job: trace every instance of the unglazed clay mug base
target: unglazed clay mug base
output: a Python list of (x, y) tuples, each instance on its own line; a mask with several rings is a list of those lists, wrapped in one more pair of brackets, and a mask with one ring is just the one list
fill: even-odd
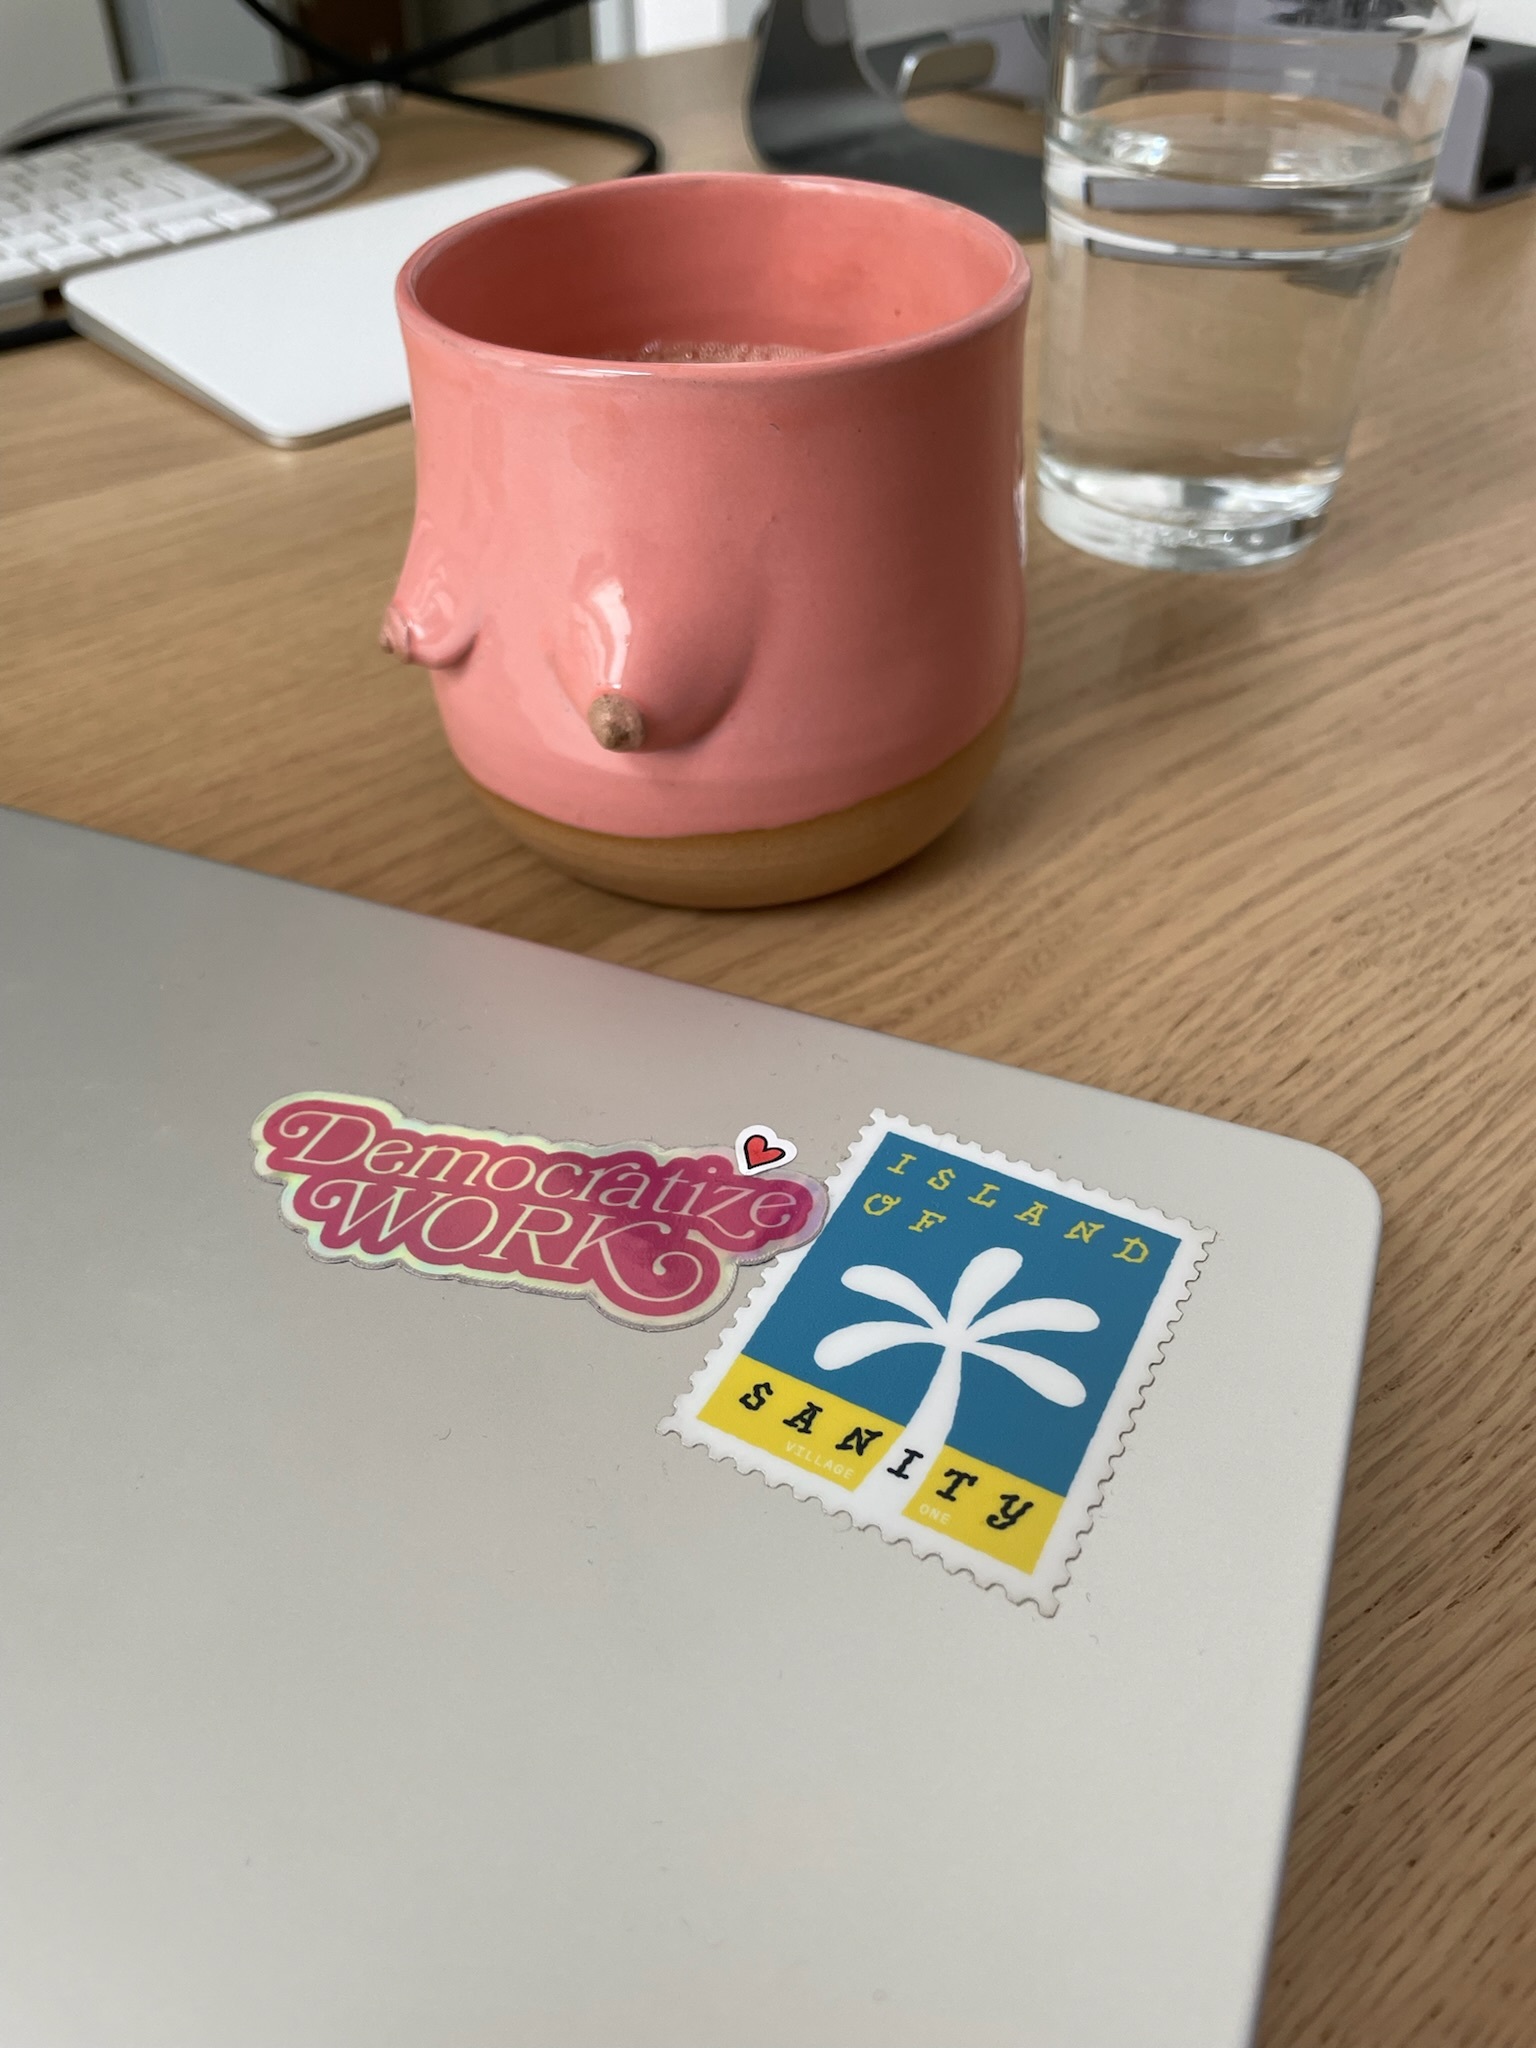
[(957, 818), (995, 761), (1021, 660), (1024, 621), (1019, 502), (1023, 335), (1030, 274), (1017, 245), (981, 217), (920, 194), (844, 181), (708, 173), (608, 183), (526, 200), (451, 229), (415, 254), (397, 287), (417, 421), (417, 514), (407, 560), (382, 633), (387, 646), (430, 669), (449, 744), (477, 790), (519, 836), (569, 873), (648, 900), (719, 907), (792, 901), (863, 881), (917, 851)]

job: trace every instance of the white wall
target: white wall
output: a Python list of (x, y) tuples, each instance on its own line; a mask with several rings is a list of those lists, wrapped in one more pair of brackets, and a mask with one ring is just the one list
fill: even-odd
[(1536, 0), (1480, 0), (1476, 20), (1476, 32), (1491, 39), (1536, 44)]
[(642, 55), (720, 42), (725, 38), (725, 0), (634, 0), (637, 46)]
[(60, 104), (108, 88), (115, 82), (110, 42), (97, 0), (0, 0), (0, 131)]
[(129, 74), (137, 80), (206, 80), (254, 88), (269, 87), (284, 80), (285, 67), (280, 44), (274, 34), (235, 0), (112, 0)]
[(656, 53), (746, 37), (764, 0), (593, 0), (593, 50), (600, 59)]
[[(599, 60), (710, 43), (748, 35), (763, 0), (593, 0), (593, 47)], [(1480, 0), (1477, 22), (1479, 32), (1490, 37), (1536, 43), (1536, 0)], [(925, 27), (937, 16), (925, 0), (917, 8)]]

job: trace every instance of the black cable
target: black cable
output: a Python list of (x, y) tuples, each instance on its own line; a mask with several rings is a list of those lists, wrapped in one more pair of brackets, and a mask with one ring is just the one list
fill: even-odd
[(640, 153), (626, 176), (646, 175), (660, 168), (661, 152), (657, 141), (643, 129), (617, 120), (540, 105), (459, 92), (421, 79), (418, 72), (480, 47), (502, 35), (570, 11), (585, 0), (530, 0), (475, 27), (375, 62), (356, 59), (279, 16), (266, 0), (239, 0), (242, 5), (291, 46), (335, 74), (341, 83), (375, 82), (394, 85), (406, 93), (502, 117), (521, 119), (626, 142)]
[(570, 130), (594, 133), (628, 143), (639, 152), (638, 160), (623, 174), (630, 177), (651, 174), (661, 166), (660, 144), (646, 131), (618, 120), (530, 103), (493, 99), (421, 82), (402, 82), (401, 89), (415, 95), (475, 110), (510, 116)]
[(474, 27), (380, 60), (360, 60), (326, 43), (278, 14), (265, 0), (242, 0), (242, 4), (285, 40), (311, 58), (358, 80), (367, 79), (379, 82), (400, 82), (407, 75), (454, 59), (519, 28), (583, 4), (583, 0), (529, 0)]
[(15, 350), (40, 344), (75, 337), (76, 331), (65, 317), (44, 317), (22, 326), (0, 329), (0, 352)]

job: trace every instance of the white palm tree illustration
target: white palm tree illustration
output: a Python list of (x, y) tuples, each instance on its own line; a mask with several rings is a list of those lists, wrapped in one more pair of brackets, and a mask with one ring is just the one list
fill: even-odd
[(1048, 1401), (1066, 1407), (1080, 1406), (1087, 1394), (1081, 1379), (1051, 1359), (992, 1341), (998, 1337), (1032, 1331), (1088, 1332), (1099, 1326), (1099, 1316), (1083, 1302), (1052, 1298), (1024, 1299), (983, 1314), (987, 1304), (1017, 1276), (1023, 1258), (1016, 1249), (995, 1246), (976, 1255), (960, 1275), (945, 1315), (908, 1276), (882, 1265), (858, 1265), (841, 1275), (844, 1286), (902, 1309), (918, 1320), (857, 1323), (831, 1331), (815, 1348), (814, 1363), (824, 1371), (837, 1371), (891, 1349), (915, 1343), (936, 1345), (941, 1355), (926, 1392), (906, 1427), (887, 1454), (871, 1466), (857, 1489), (860, 1503), (879, 1512), (909, 1502), (941, 1452), (952, 1428), (961, 1389), (963, 1360), (968, 1354), (1005, 1369)]

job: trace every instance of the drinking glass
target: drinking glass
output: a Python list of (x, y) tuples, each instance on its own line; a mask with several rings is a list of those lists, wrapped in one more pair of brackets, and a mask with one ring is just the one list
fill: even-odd
[(1140, 566), (1191, 569), (1263, 565), (1295, 553), (1316, 537), (1343, 469), (1368, 340), (1383, 311), (1400, 253), (1424, 209), (1469, 36), (1475, 0), (1058, 0), (1046, 158), (1049, 247), (1037, 476), (1039, 512), (1050, 530), (1087, 551)]

